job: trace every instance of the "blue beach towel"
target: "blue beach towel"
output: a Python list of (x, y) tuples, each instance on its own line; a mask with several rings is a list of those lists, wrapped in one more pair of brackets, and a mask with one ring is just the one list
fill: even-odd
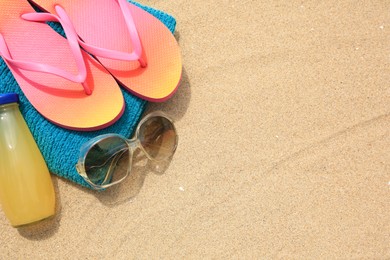
[[(20, 109), (47, 163), (50, 172), (67, 179), (73, 182), (89, 188), (91, 188), (76, 171), (75, 166), (78, 160), (79, 150), (82, 144), (94, 137), (103, 134), (112, 133), (116, 133), (127, 137), (131, 136), (145, 108), (146, 102), (130, 94), (122, 89), (126, 107), (123, 115), (116, 123), (109, 127), (98, 131), (88, 132), (81, 132), (64, 129), (57, 126), (44, 119), (28, 101), (18, 85), (4, 61), (0, 58), (0, 93), (5, 93), (14, 92), (19, 94), (20, 100)], [(173, 34), (176, 24), (176, 20), (171, 16), (161, 11), (145, 6), (139, 4), (130, 0), (128, 1), (140, 7), (153, 15), (166, 25)], [(50, 23), (51, 27), (64, 36), (63, 31), (59, 25), (55, 23)]]

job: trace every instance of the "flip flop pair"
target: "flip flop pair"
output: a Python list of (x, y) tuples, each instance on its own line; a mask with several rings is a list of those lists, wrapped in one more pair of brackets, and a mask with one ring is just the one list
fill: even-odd
[[(49, 121), (66, 128), (78, 130), (97, 130), (111, 125), (121, 116), (124, 110), (123, 96), (116, 80), (133, 94), (151, 101), (163, 101), (169, 98), (176, 90), (181, 74), (181, 61), (178, 45), (171, 33), (161, 22), (148, 13), (137, 7), (122, 0), (104, 0), (94, 1), (90, 0), (66, 1), (59, 0), (53, 1), (39, 0), (33, 1), (36, 6), (49, 13), (36, 13), (27, 1), (4, 0), (1, 4), (0, 19), (0, 53), (28, 100)], [(60, 22), (66, 34), (66, 40), (44, 23), (37, 22), (53, 21)], [(96, 59), (92, 58), (89, 54), (93, 55)]]

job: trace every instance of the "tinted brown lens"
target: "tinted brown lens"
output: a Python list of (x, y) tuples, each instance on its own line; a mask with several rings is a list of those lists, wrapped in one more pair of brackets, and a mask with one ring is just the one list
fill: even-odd
[(175, 151), (177, 142), (177, 137), (176, 132), (173, 125), (166, 117), (156, 116), (151, 118), (146, 121), (140, 126), (139, 133), (139, 138), (143, 147), (150, 157), (157, 160), (162, 160), (171, 157)]
[(88, 153), (85, 160), (85, 167), (86, 173), (88, 177), (91, 182), (97, 185), (104, 185), (124, 178), (127, 174), (129, 166), (129, 153), (127, 143), (122, 138), (118, 137), (110, 137), (100, 141), (91, 148)]

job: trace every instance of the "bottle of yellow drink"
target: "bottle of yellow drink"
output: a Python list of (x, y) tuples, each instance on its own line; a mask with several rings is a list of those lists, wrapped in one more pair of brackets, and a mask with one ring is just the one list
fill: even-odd
[(0, 95), (0, 203), (5, 214), (14, 227), (32, 223), (54, 215), (55, 211), (55, 194), (50, 174), (40, 151), (33, 137), (20, 112), (18, 102), (18, 95), (13, 93)]

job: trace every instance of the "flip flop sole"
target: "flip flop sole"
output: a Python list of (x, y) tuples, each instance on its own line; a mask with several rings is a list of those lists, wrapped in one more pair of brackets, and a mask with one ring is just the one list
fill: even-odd
[[(176, 40), (167, 27), (160, 21), (149, 13), (134, 5), (129, 3), (129, 7), (131, 11), (143, 49), (143, 57), (147, 63), (147, 68), (140, 67), (138, 61), (122, 61), (105, 58), (96, 57), (105, 67), (121, 84), (121, 85), (132, 93), (146, 100), (158, 102), (164, 101), (171, 97), (177, 88), (181, 77), (182, 65), (180, 50)], [(48, 12), (55, 14), (55, 6), (60, 5), (66, 12), (70, 18), (77, 32), (83, 41), (89, 44), (111, 50), (115, 50), (123, 52), (132, 52), (133, 48), (131, 39), (122, 13), (117, 2), (113, 0), (32, 0), (38, 7)]]
[[(87, 77), (86, 82), (93, 92), (91, 95), (86, 95), (81, 83), (75, 83), (51, 74), (22, 70), (6, 62), (13, 75), (27, 98), (40, 114), (53, 123), (68, 129), (81, 130), (97, 130), (108, 126), (115, 122), (122, 114), (124, 110), (124, 99), (117, 83), (103, 66), (83, 51), (82, 53), (87, 69)], [(10, 53), (13, 59), (50, 65), (75, 74), (79, 73), (73, 55), (66, 40), (55, 32), (46, 24), (26, 21), (21, 18), (21, 14), (36, 12), (26, 1), (18, 1), (6, 0), (1, 2), (0, 21), (0, 31), (5, 39)]]

